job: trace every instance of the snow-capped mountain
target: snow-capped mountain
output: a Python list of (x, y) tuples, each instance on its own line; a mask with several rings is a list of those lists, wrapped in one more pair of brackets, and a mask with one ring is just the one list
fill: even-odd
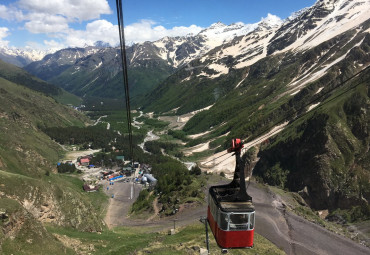
[[(193, 60), (202, 56), (212, 49), (216, 47), (229, 42), (236, 37), (245, 35), (253, 31), (258, 28), (260, 24), (265, 24), (266, 26), (275, 27), (279, 26), (283, 22), (276, 16), (270, 14), (259, 23), (252, 24), (236, 23), (230, 25), (226, 25), (220, 22), (212, 24), (210, 27), (203, 30), (196, 35), (190, 35), (182, 37), (166, 37), (152, 43), (155, 47), (151, 52), (162, 59), (168, 62), (168, 64), (176, 68), (183, 66)], [(139, 58), (144, 54), (149, 54), (140, 48), (141, 45), (147, 45), (148, 43), (138, 44), (137, 51), (134, 55), (134, 59)]]
[[(312, 51), (311, 55), (299, 60), (300, 66), (289, 75), (286, 86), (289, 91), (284, 93), (297, 93), (306, 86), (324, 76), (350, 55), (351, 51), (365, 44), (370, 31), (369, 27), (370, 19), (368, 14), (370, 10), (370, 0), (322, 0), (315, 3), (312, 7), (304, 9), (294, 14), (282, 23), (263, 20), (247, 34), (233, 39), (216, 47), (194, 61), (190, 62), (176, 73), (177, 80), (170, 79), (162, 83), (157, 89), (160, 93), (152, 92), (146, 101), (150, 110), (168, 111), (175, 108), (181, 111), (194, 110), (195, 105), (199, 109), (214, 103), (220, 96), (228, 93), (231, 89), (245, 86), (253, 72), (262, 73), (262, 69), (256, 69), (259, 63), (267, 58), (276, 56), (270, 65), (275, 65), (275, 72), (295, 59), (301, 57), (307, 52)], [(201, 88), (208, 93), (213, 93), (204, 88), (208, 86), (213, 88), (217, 87), (217, 95), (206, 104), (206, 100), (199, 104), (190, 103), (188, 95), (192, 94), (198, 83), (206, 84)], [(179, 97), (174, 102), (165, 104), (169, 99), (168, 93), (174, 95), (171, 86), (174, 84), (180, 84), (187, 87), (186, 91), (179, 91)], [(240, 77), (232, 79), (233, 84), (228, 80), (231, 76)], [(353, 64), (356, 68), (361, 68), (357, 62)], [(362, 63), (364, 69), (366, 64)], [(224, 79), (223, 83), (219, 79)]]
[(45, 55), (55, 52), (56, 51), (51, 50), (47, 50), (43, 51), (44, 50), (26, 49), (21, 49), (5, 47), (1, 47), (3, 48), (0, 48), (0, 59), (6, 62), (13, 64), (17, 66), (22, 67), (32, 62), (41, 60)]
[[(332, 0), (330, 1), (317, 1), (315, 5), (295, 13), (283, 23), (280, 21), (274, 22), (273, 16), (263, 20), (248, 33), (242, 37), (235, 38), (231, 42), (225, 43), (201, 58), (202, 62), (207, 61), (212, 63), (205, 65), (205, 69), (213, 69), (214, 73), (210, 76), (206, 75), (207, 71), (203, 72), (203, 77), (215, 78), (228, 73), (229, 68), (245, 68), (255, 63), (259, 60), (269, 55), (290, 51), (298, 52), (307, 50), (316, 46), (346, 31), (353, 29), (357, 29), (358, 33), (365, 32), (362, 28), (362, 24), (369, 19), (368, 12), (370, 9), (370, 0), (357, 1), (345, 0), (336, 1)], [(227, 65), (223, 64), (227, 58)]]
[[(236, 37), (248, 34), (252, 31), (262, 29), (261, 27), (265, 27), (265, 29), (276, 29), (282, 22), (279, 18), (273, 15), (269, 15), (259, 23), (246, 25), (242, 23), (236, 23), (228, 26), (219, 22), (212, 25), (208, 28), (203, 30), (198, 35), (189, 35), (181, 37), (166, 37), (154, 42), (146, 42), (132, 45), (127, 48), (127, 55), (130, 72), (136, 75), (131, 79), (132, 87), (142, 93), (149, 90), (159, 82), (171, 75), (175, 70), (206, 54), (208, 51), (231, 41)], [(47, 55), (40, 61), (36, 61), (25, 67), (26, 70), (39, 77), (48, 81), (53, 82), (72, 92), (82, 95), (94, 93), (98, 93), (102, 96), (101, 89), (107, 97), (107, 89), (105, 84), (109, 83), (110, 79), (121, 79), (120, 75), (116, 77), (120, 69), (119, 48), (101, 47), (100, 43), (99, 45), (82, 48), (71, 48), (60, 50), (52, 54)], [(118, 95), (113, 90), (111, 96)]]
[(369, 19), (370, 1), (368, 0), (329, 0), (324, 1), (317, 1), (314, 6), (297, 13), (283, 24), (273, 37), (268, 48), (268, 54), (283, 50), (286, 51), (294, 49), (295, 50), (303, 50), (311, 48), (340, 34), (350, 29), (353, 29)]
[[(256, 24), (249, 24), (237, 23), (229, 25), (225, 25), (220, 22), (213, 24), (196, 35), (189, 35), (181, 37), (166, 37), (154, 42), (146, 42), (132, 45), (127, 48), (128, 63), (134, 77), (130, 79), (134, 84), (133, 89), (140, 88), (150, 89), (168, 76), (180, 69), (184, 74), (178, 84), (196, 79), (215, 79), (228, 74), (234, 69), (241, 70), (249, 67), (268, 56), (289, 52), (304, 52), (347, 31), (353, 30), (357, 33), (368, 33), (363, 24), (368, 18), (368, 12), (370, 8), (370, 0), (319, 0), (311, 7), (300, 10), (284, 21), (271, 14)], [(28, 71), (44, 79), (53, 82), (80, 95), (88, 93), (98, 93), (93, 91), (105, 91), (109, 82), (119, 71), (119, 48), (88, 47), (76, 49), (64, 49), (46, 57), (26, 67)], [(306, 82), (310, 81), (309, 73), (303, 73), (307, 70), (302, 68), (302, 73), (296, 78), (297, 82), (304, 78)], [(327, 64), (335, 64), (334, 58), (326, 57)], [(234, 86), (240, 86), (248, 75), (244, 75), (242, 79)], [(345, 53), (341, 53), (341, 57), (345, 58)], [(82, 82), (78, 77), (85, 77)], [(97, 64), (100, 68), (94, 68)], [(315, 77), (319, 78), (321, 74)], [(83, 88), (84, 92), (79, 90)], [(106, 53), (108, 57), (104, 57)]]
[(53, 78), (63, 73), (67, 69), (71, 66), (77, 64), (87, 57), (96, 54), (100, 51), (105, 50), (105, 48), (103, 48), (92, 46), (88, 46), (84, 48), (71, 48), (63, 49), (51, 54), (46, 55), (42, 60), (33, 62), (23, 68), (42, 79), (48, 81)]

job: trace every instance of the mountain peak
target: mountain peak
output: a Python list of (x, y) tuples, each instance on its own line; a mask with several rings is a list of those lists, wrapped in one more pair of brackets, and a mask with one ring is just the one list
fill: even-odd
[(219, 21), (216, 23), (210, 24), (212, 25), (208, 28), (206, 29), (214, 29), (226, 27), (226, 25)]
[(281, 25), (283, 22), (283, 20), (279, 17), (275, 15), (268, 13), (267, 17), (261, 19), (261, 20), (258, 24), (263, 26), (267, 28), (275, 28), (281, 26)]
[(292, 13), (286, 20), (288, 22), (293, 20), (301, 16), (302, 14), (307, 12), (307, 10), (311, 7), (306, 7), (298, 11)]

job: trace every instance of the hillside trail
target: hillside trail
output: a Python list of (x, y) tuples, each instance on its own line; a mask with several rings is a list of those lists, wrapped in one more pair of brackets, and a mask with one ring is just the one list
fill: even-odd
[(156, 197), (153, 202), (153, 207), (154, 211), (153, 215), (149, 217), (146, 221), (149, 222), (153, 220), (153, 219), (159, 215), (159, 210), (160, 212), (158, 205), (158, 197)]

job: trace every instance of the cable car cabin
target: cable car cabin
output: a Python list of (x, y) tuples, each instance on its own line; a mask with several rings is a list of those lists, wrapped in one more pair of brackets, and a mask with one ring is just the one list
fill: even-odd
[(234, 139), (232, 148), (227, 151), (231, 152), (235, 152), (236, 158), (236, 167), (233, 180), (231, 183), (224, 185), (212, 186), (209, 190), (207, 216), (208, 222), (218, 245), (223, 249), (238, 248), (249, 248), (253, 247), (255, 215), (255, 210), (252, 201), (252, 197), (249, 196), (246, 191), (245, 181), (244, 166), (241, 161), (240, 154), (242, 146), (240, 139)]
[(220, 247), (225, 249), (234, 248), (248, 248), (253, 246), (255, 214), (255, 210), (251, 201), (241, 202), (236, 202), (220, 201), (219, 191), (217, 187), (218, 186), (210, 187), (208, 199), (208, 209), (207, 216), (209, 224), (217, 243)]

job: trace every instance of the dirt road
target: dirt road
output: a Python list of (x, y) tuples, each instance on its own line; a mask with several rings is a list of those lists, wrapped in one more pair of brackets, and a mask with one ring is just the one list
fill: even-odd
[(70, 151), (66, 153), (64, 160), (70, 160), (74, 163), (78, 162), (77, 161), (77, 158), (80, 157), (85, 156), (96, 153), (102, 151), (100, 150), (93, 150), (89, 149), (91, 150), (77, 151)]
[(103, 188), (110, 198), (107, 213), (105, 219), (106, 224), (110, 228), (117, 226), (121, 226), (130, 225), (134, 223), (134, 222), (127, 218), (128, 213), (131, 206), (137, 198), (142, 188), (140, 184), (135, 184), (132, 182), (117, 182), (110, 186), (108, 181), (104, 181)]

